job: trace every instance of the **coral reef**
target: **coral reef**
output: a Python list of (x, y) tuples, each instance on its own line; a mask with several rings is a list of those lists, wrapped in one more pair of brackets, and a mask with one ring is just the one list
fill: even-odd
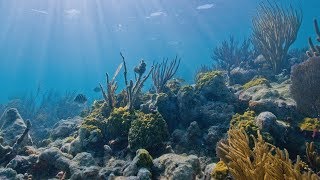
[(294, 67), (291, 76), (292, 84), (290, 89), (292, 96), (296, 102), (299, 110), (303, 113), (310, 117), (318, 117), (320, 114), (320, 92), (317, 91), (320, 77), (320, 70), (319, 72), (320, 64), (320, 57), (313, 57), (308, 60)]
[(201, 170), (200, 163), (200, 162), (197, 156), (192, 155), (188, 156), (173, 154), (166, 154), (161, 156), (153, 161), (154, 165), (154, 173), (162, 179), (164, 178), (166, 179), (187, 180), (191, 180), (196, 179), (197, 176)]
[(128, 108), (124, 107), (125, 108), (121, 107), (119, 108), (115, 108), (111, 113), (109, 117), (106, 121), (106, 137), (108, 140), (112, 140), (117, 138), (122, 139), (126, 139), (128, 136), (129, 130), (131, 126), (132, 121), (133, 121), (137, 118), (134, 112), (130, 112)]
[[(318, 45), (314, 45), (312, 41), (311, 37), (309, 37), (308, 42), (311, 50), (306, 52), (306, 53), (308, 56), (309, 57), (315, 57), (320, 56), (320, 47)], [(314, 20), (314, 27), (317, 37), (317, 41), (320, 42), (320, 32), (317, 20), (315, 18)]]
[(235, 100), (235, 98), (228, 88), (227, 87), (225, 81), (225, 79), (222, 72), (218, 71), (212, 71), (205, 73), (199, 74), (196, 83), (195, 87), (195, 91), (206, 98), (208, 100), (214, 101), (231, 102)]
[(168, 59), (164, 60), (160, 63), (158, 63), (154, 64), (154, 69), (152, 73), (152, 76), (153, 84), (155, 88), (157, 93), (160, 93), (165, 92), (165, 87), (167, 83), (176, 73), (179, 67), (180, 63), (180, 58), (179, 58), (176, 56), (168, 65)]
[(165, 121), (159, 113), (154, 114), (150, 114), (138, 113), (137, 115), (138, 117), (132, 123), (129, 132), (128, 136), (128, 140), (129, 146), (131, 150), (135, 151), (142, 148), (148, 150), (149, 152), (156, 153), (162, 150), (163, 152), (164, 142), (168, 140), (169, 135), (166, 122)]
[(286, 8), (280, 5), (275, 2), (269, 2), (265, 3), (261, 3), (257, 15), (252, 20), (253, 28), (252, 41), (254, 46), (267, 60), (272, 66), (274, 73), (281, 73), (282, 67), (286, 60), (287, 53), (290, 47), (295, 41), (302, 22), (302, 14), (301, 10), (296, 10), (291, 5)]
[(238, 179), (318, 179), (318, 176), (311, 171), (303, 168), (302, 163), (299, 157), (297, 157), (297, 161), (293, 164), (289, 157), (289, 153), (285, 150), (283, 151), (265, 142), (259, 132), (257, 138), (252, 137), (254, 142), (254, 147), (252, 150), (249, 145), (249, 136), (242, 130), (234, 129), (230, 129), (228, 133), (228, 139), (226, 143), (221, 143), (217, 146), (221, 151), (219, 155), (221, 157), (222, 161), (226, 163), (233, 178)]
[[(122, 63), (118, 67), (112, 78), (106, 73), (106, 87), (101, 86), (94, 88), (94, 92), (102, 92), (101, 100), (95, 100), (89, 109), (86, 104), (73, 103), (75, 93), (69, 93), (62, 97), (57, 96), (53, 91), (45, 94), (42, 101), (35, 102), (36, 96), (29, 95), (23, 99), (13, 100), (8, 104), (0, 107), (2, 114), (0, 118), (0, 179), (138, 179), (142, 180), (159, 179), (187, 180), (202, 179), (319, 179), (320, 170), (319, 161), (319, 100), (317, 88), (320, 67), (317, 47), (310, 43), (312, 56), (305, 62), (302, 53), (303, 49), (294, 50), (287, 56), (288, 48), (294, 40), (300, 25), (300, 12), (290, 8), (286, 9), (270, 2), (261, 6), (262, 10), (254, 21), (254, 33), (263, 33), (264, 40), (272, 42), (263, 47), (252, 49), (247, 39), (240, 45), (233, 37), (215, 49), (214, 58), (219, 59), (222, 71), (214, 70), (220, 68), (207, 66), (200, 69), (195, 78), (195, 84), (189, 84), (182, 79), (173, 78), (180, 64), (178, 56), (171, 61), (167, 60), (155, 64), (147, 71), (147, 63), (143, 59), (133, 70), (134, 80), (129, 80), (127, 63), (121, 52)], [(122, 70), (124, 82), (119, 84), (123, 89), (118, 91), (117, 77)], [(145, 92), (150, 87), (142, 88), (151, 75), (154, 87)], [(273, 37), (264, 26), (274, 27), (277, 37)], [(282, 35), (286, 28), (291, 28), (288, 35)], [(315, 20), (315, 32), (319, 35), (318, 25)], [(274, 75), (271, 68), (281, 74)], [(283, 43), (283, 47), (278, 47), (279, 43)], [(264, 53), (269, 48), (272, 52)], [(273, 42), (274, 38), (281, 38)]]
[(138, 66), (134, 68), (135, 76), (138, 75), (138, 79), (137, 77), (135, 84), (132, 80), (128, 81), (127, 74), (127, 68), (124, 56), (123, 56), (121, 52), (120, 55), (121, 55), (124, 67), (124, 76), (126, 88), (127, 92), (126, 91), (127, 97), (127, 108), (128, 106), (129, 110), (132, 110), (134, 106), (133, 106), (138, 97), (137, 97), (139, 94), (144, 83), (148, 78), (151, 74), (154, 69), (153, 65), (150, 70), (147, 74), (147, 75), (143, 77), (144, 72), (145, 74), (146, 68), (146, 64), (142, 59)]
[(212, 56), (212, 58), (216, 64), (218, 68), (222, 69), (227, 71), (228, 76), (230, 77), (230, 73), (233, 67), (236, 67), (241, 65), (239, 64), (247, 63), (247, 61), (252, 60), (254, 54), (251, 48), (251, 43), (249, 39), (245, 39), (239, 46), (239, 42), (235, 40), (233, 36), (230, 36), (228, 41), (226, 40), (221, 43), (218, 47), (214, 48)]
[(218, 180), (222, 180), (227, 178), (229, 171), (229, 170), (227, 166), (223, 161), (219, 161), (213, 169), (211, 175), (214, 179)]
[(268, 80), (264, 78), (255, 78), (245, 84), (243, 85), (243, 89), (246, 90), (252, 87), (259, 85), (265, 85), (269, 87), (270, 87), (270, 84)]
[(309, 142), (311, 143), (306, 143), (306, 152), (307, 162), (310, 167), (317, 173), (319, 173), (320, 169), (320, 157), (317, 151), (316, 150), (314, 143), (315, 142)]

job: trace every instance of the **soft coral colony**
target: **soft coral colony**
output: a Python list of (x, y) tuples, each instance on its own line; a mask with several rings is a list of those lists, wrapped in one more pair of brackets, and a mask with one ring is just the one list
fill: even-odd
[[(28, 102), (14, 101), (5, 106), (0, 121), (0, 179), (174, 179), (178, 180), (209, 179), (319, 179), (320, 165), (320, 156), (318, 151), (320, 123), (320, 91), (318, 91), (320, 75), (319, 46), (314, 44), (311, 37), (308, 41), (310, 48), (306, 53), (299, 49), (290, 51), (290, 47), (296, 38), (302, 21), (302, 12), (291, 6), (287, 8), (269, 1), (261, 4), (257, 15), (253, 20), (253, 31), (251, 40), (247, 39), (240, 43), (232, 37), (214, 49), (212, 57), (215, 62), (213, 67), (203, 66), (197, 72), (194, 85), (190, 85), (181, 79), (174, 78), (180, 66), (181, 59), (177, 56), (170, 60), (166, 59), (148, 66), (147, 61), (141, 60), (130, 75), (124, 54), (120, 53), (120, 64), (112, 77), (106, 72), (106, 81), (99, 86), (103, 99), (94, 101), (91, 108), (82, 112), (80, 116), (65, 118), (56, 122), (53, 126), (37, 118), (38, 114), (28, 115)], [(153, 86), (149, 91), (143, 91), (148, 79), (152, 80)], [(123, 89), (118, 89), (118, 80), (121, 73), (125, 85)], [(314, 27), (320, 43), (320, 33), (317, 21), (315, 19)], [(48, 113), (46, 109), (53, 109), (45, 106), (41, 106), (41, 115)], [(22, 120), (25, 115), (31, 120)], [(59, 114), (64, 114), (65, 110), (59, 110)], [(56, 115), (51, 112), (50, 116)]]

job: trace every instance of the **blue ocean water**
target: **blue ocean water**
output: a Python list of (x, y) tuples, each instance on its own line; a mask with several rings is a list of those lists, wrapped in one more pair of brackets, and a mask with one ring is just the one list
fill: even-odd
[[(183, 59), (177, 75), (191, 82), (195, 71), (202, 64), (211, 64), (211, 52), (215, 45), (232, 35), (240, 39), (250, 35), (251, 19), (255, 14), (260, 1), (252, 0), (119, 0), (32, 0), (25, 1), (17, 0), (0, 0), (0, 103), (6, 102), (8, 98), (26, 92), (35, 90), (39, 86), (45, 89), (54, 89), (58, 91), (75, 90), (86, 94), (92, 98), (100, 97), (100, 94), (95, 94), (92, 90), (100, 82), (105, 83), (105, 72), (113, 73), (121, 61), (119, 51), (123, 52), (127, 60), (128, 66), (131, 70), (143, 58), (150, 66), (153, 61), (161, 61), (163, 57), (173, 58), (176, 54)], [(307, 45), (307, 37), (314, 35), (312, 23), (313, 18), (320, 18), (320, 0), (309, 0), (294, 2), (303, 9), (303, 23), (297, 40), (293, 47), (303, 47)], [(118, 81), (123, 81), (121, 76)], [(288, 3), (282, 0), (278, 2)]]

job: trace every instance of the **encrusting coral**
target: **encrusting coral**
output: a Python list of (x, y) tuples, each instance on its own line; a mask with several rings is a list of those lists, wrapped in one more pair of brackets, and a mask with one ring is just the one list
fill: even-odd
[[(255, 136), (256, 138), (258, 135), (259, 128), (255, 123), (255, 112), (253, 111), (247, 111), (243, 113), (245, 114), (235, 114), (232, 118), (230, 122), (230, 126), (234, 128), (243, 129), (244, 129), (247, 134), (250, 134)], [(270, 143), (274, 141), (274, 140), (270, 133), (268, 132), (262, 132), (262, 136), (264, 140)], [(250, 138), (250, 147), (252, 147), (253, 143), (253, 142)]]
[(320, 129), (320, 122), (318, 118), (304, 118), (302, 122), (299, 125), (300, 129), (303, 131), (311, 131), (311, 132), (315, 130), (319, 131)]
[[(318, 176), (310, 170), (304, 167), (305, 166), (298, 155), (296, 162), (294, 163), (289, 159), (289, 155), (286, 150), (282, 150), (264, 141), (260, 133), (258, 133), (258, 138), (253, 137), (249, 137), (246, 132), (242, 129), (231, 128), (228, 132), (228, 140), (225, 142), (221, 142), (217, 145), (219, 150), (218, 155), (224, 163), (226, 163), (233, 178), (240, 180), (264, 180), (272, 179), (276, 180), (291, 179), (301, 179), (305, 180), (310, 179), (314, 180), (318, 179)], [(254, 148), (250, 148), (249, 143), (249, 138), (252, 138), (254, 142)]]
[(154, 113), (146, 114), (141, 112), (136, 115), (139, 117), (132, 122), (130, 130), (129, 129), (128, 140), (129, 146), (131, 150), (135, 151), (142, 148), (147, 150), (150, 152), (161, 151), (162, 146), (163, 148), (163, 143), (168, 140), (169, 136), (167, 125), (165, 121), (159, 113)]
[(199, 89), (203, 88), (203, 87), (208, 85), (214, 78), (218, 77), (222, 77), (223, 75), (224, 74), (220, 71), (209, 71), (211, 72), (202, 73), (198, 74), (196, 81), (196, 88)]
[(265, 78), (255, 78), (245, 84), (243, 85), (243, 89), (246, 90), (252, 87), (259, 85), (263, 85), (263, 84), (269, 87), (270, 87), (270, 82)]
[(131, 125), (131, 122), (136, 119), (136, 116), (134, 112), (130, 112), (128, 108), (124, 107), (118, 107), (120, 108), (115, 108), (111, 113), (109, 118), (106, 121), (106, 130), (107, 138), (110, 140), (118, 138), (126, 139), (128, 135), (129, 129)]

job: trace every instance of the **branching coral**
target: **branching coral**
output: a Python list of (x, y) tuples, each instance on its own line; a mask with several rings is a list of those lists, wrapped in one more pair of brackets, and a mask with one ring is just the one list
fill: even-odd
[(289, 154), (286, 150), (282, 151), (274, 146), (265, 142), (259, 132), (258, 134), (258, 138), (252, 137), (254, 141), (254, 147), (252, 150), (249, 145), (249, 136), (243, 130), (232, 128), (228, 131), (228, 138), (227, 142), (222, 142), (218, 144), (218, 149), (224, 153), (219, 153), (225, 157), (220, 157), (227, 165), (229, 169), (230, 173), (235, 179), (240, 180), (275, 179), (275, 180), (292, 179), (301, 179), (305, 180), (310, 179), (318, 179), (318, 176), (308, 169), (305, 169), (298, 155), (296, 162), (294, 165), (289, 158)]
[(308, 165), (316, 172), (319, 172), (320, 170), (320, 156), (316, 150), (315, 147), (314, 142), (310, 142), (312, 143), (306, 143), (306, 153)]
[(133, 109), (133, 105), (139, 93), (140, 93), (144, 83), (149, 77), (154, 69), (154, 67), (152, 66), (148, 73), (144, 76), (143, 76), (146, 70), (146, 64), (142, 59), (138, 66), (134, 68), (135, 76), (138, 75), (138, 77), (136, 77), (136, 81), (135, 84), (132, 80), (128, 81), (127, 74), (127, 68), (125, 59), (122, 53), (120, 53), (120, 54), (122, 58), (124, 69), (124, 75), (125, 83), (127, 91), (127, 101), (128, 99), (127, 106), (129, 110), (132, 110)]
[(226, 40), (222, 42), (220, 46), (214, 48), (213, 53), (211, 58), (217, 63), (218, 68), (220, 68), (226, 70), (229, 76), (232, 69), (232, 67), (239, 66), (241, 62), (245, 62), (253, 58), (253, 53), (250, 47), (251, 44), (249, 40), (244, 40), (240, 46), (239, 42), (235, 40), (233, 36), (229, 36), (229, 41)]
[[(308, 42), (310, 47), (310, 51), (307, 51), (308, 58), (309, 57), (313, 57), (320, 56), (320, 46), (318, 45), (314, 45), (312, 40), (311, 37), (309, 37)], [(314, 22), (314, 26), (317, 37), (317, 41), (320, 42), (320, 32), (317, 20), (315, 18)]]
[(119, 73), (123, 65), (123, 63), (121, 63), (118, 67), (111, 81), (110, 82), (109, 75), (110, 74), (106, 73), (107, 93), (106, 94), (101, 84), (99, 84), (102, 94), (106, 102), (108, 102), (109, 105), (111, 109), (115, 107), (116, 105), (116, 93), (117, 87), (118, 89), (117, 82), (115, 80)]
[(291, 4), (289, 8), (285, 8), (277, 4), (277, 2), (272, 2), (268, 1), (268, 3), (262, 3), (259, 10), (257, 11), (258, 13), (253, 20), (253, 30), (252, 41), (255, 47), (271, 64), (275, 73), (280, 73), (282, 66), (286, 59), (287, 53), (290, 47), (295, 41), (302, 22), (302, 14), (301, 10), (295, 10)]
[(160, 63), (158, 63), (154, 64), (154, 69), (152, 73), (152, 78), (154, 86), (158, 94), (164, 92), (166, 83), (174, 76), (178, 69), (180, 64), (180, 58), (179, 58), (176, 56), (169, 64), (168, 59), (164, 60)]

